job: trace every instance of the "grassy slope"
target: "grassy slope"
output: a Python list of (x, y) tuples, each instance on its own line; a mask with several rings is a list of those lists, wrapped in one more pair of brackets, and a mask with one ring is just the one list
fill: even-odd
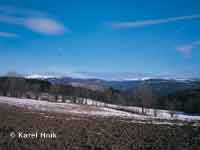
[[(0, 105), (0, 150), (65, 150), (63, 149), (76, 150), (124, 150), (144, 149), (153, 150), (196, 150), (200, 149), (200, 128), (198, 128), (187, 126), (179, 127), (177, 126), (137, 124), (118, 120), (114, 118), (86, 118), (75, 116), (56, 114), (51, 114), (29, 113), (29, 111), (24, 109), (19, 109), (15, 107), (11, 107), (6, 105)], [(29, 139), (24, 140), (15, 138), (15, 139), (10, 138), (9, 133), (13, 131), (18, 132), (18, 131), (35, 132), (47, 132), (54, 131), (57, 135), (57, 139)], [(56, 118), (47, 118), (46, 115)]]

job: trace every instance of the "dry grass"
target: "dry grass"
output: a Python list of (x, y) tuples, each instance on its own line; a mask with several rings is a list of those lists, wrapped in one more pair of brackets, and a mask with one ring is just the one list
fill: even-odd
[[(5, 105), (0, 107), (0, 150), (137, 150), (196, 150), (200, 149), (200, 127), (182, 126), (183, 127), (177, 126), (158, 125), (148, 124), (137, 124), (118, 120), (115, 118), (94, 118), (57, 114), (38, 113)], [(27, 132), (54, 132), (58, 135), (56, 139), (22, 139), (16, 138), (12, 139), (8, 134), (13, 131), (16, 132), (20, 131)]]

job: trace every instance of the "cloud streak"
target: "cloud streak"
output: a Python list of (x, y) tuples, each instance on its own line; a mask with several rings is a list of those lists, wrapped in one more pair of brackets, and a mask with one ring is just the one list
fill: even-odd
[(0, 32), (0, 37), (13, 38), (19, 37), (18, 36), (18, 35), (14, 33), (6, 32)]
[(193, 42), (188, 44), (182, 45), (178, 47), (177, 46), (177, 51), (185, 55), (190, 55), (193, 49), (197, 47), (198, 46), (200, 46), (200, 41), (195, 41)]
[(198, 15), (185, 16), (175, 17), (168, 18), (162, 19), (154, 19), (150, 20), (136, 21), (120, 22), (112, 22), (108, 24), (113, 28), (117, 29), (130, 28), (136, 28), (148, 26), (153, 25), (163, 24), (173, 22), (185, 20), (199, 19), (200, 17), (199, 13)]
[(66, 27), (60, 22), (55, 19), (52, 18), (43, 13), (36, 11), (34, 11), (19, 9), (12, 7), (2, 7), (1, 5), (0, 10), (0, 22), (3, 23), (17, 25), (22, 26), (28, 29), (41, 34), (48, 35), (60, 35), (70, 31), (67, 27)]

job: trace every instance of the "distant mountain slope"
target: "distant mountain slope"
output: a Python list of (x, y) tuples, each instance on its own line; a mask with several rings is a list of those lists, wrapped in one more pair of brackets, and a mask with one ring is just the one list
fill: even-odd
[[(197, 80), (173, 80), (155, 79), (132, 81), (108, 81), (96, 79), (84, 79), (62, 78), (51, 78), (39, 80), (37, 79), (30, 79), (15, 77), (0, 77), (0, 95), (6, 96), (21, 97), (34, 97), (34, 99), (43, 99), (53, 101), (62, 100), (60, 101), (65, 101), (66, 98), (78, 103), (84, 103), (83, 98), (88, 98), (102, 102), (114, 104), (136, 106), (150, 108), (157, 108), (173, 110), (177, 110), (194, 113), (200, 113), (200, 107), (195, 107), (199, 104), (199, 97), (194, 96), (190, 91), (193, 91), (200, 88), (200, 82)], [(191, 108), (186, 108), (187, 104)], [(176, 95), (180, 92), (179, 96)]]
[(82, 79), (66, 77), (62, 77), (64, 78), (50, 78), (44, 79), (54, 84), (73, 85), (71, 86), (80, 87), (78, 86), (88, 88), (94, 90), (98, 90), (102, 91), (108, 89), (109, 87), (113, 87), (115, 89), (126, 91), (130, 91), (135, 89), (144, 83), (149, 85), (152, 89), (155, 92), (161, 95), (166, 94), (173, 93), (173, 92), (185, 90), (190, 89), (195, 89), (200, 88), (200, 80), (196, 79), (197, 80), (186, 80), (166, 79), (155, 79), (139, 80), (135, 80), (115, 81), (109, 81), (98, 79)]

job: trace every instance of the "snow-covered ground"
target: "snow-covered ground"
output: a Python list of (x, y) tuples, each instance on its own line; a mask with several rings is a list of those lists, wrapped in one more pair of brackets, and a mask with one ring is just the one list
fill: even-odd
[[(145, 115), (149, 116), (150, 117), (162, 119), (173, 120), (191, 121), (196, 121), (194, 120), (200, 121), (200, 116), (196, 116), (185, 114), (184, 112), (176, 111), (163, 110), (157, 109), (152, 109), (144, 108)], [(87, 101), (88, 106), (89, 105), (94, 105), (104, 107), (120, 110), (124, 110), (125, 111), (134, 113), (138, 114), (142, 114), (142, 109), (141, 107), (127, 106), (123, 106), (111, 104), (101, 103), (103, 102), (96, 101), (89, 99)], [(172, 116), (173, 114), (173, 118)]]
[[(181, 112), (174, 112), (174, 114), (172, 118), (170, 112), (170, 111), (163, 110), (145, 109), (146, 115), (144, 115), (138, 114), (143, 110), (139, 107), (128, 107), (109, 104), (106, 104), (99, 102), (91, 100), (87, 100), (87, 105), (82, 105), (67, 103), (55, 103), (46, 101), (42, 101), (29, 99), (21, 99), (17, 98), (5, 97), (0, 96), (0, 104), (8, 104), (14, 106), (31, 109), (31, 110), (35, 110), (47, 112), (64, 113), (76, 114), (86, 116), (90, 116), (111, 117), (117, 117), (121, 120), (125, 119), (127, 121), (141, 123), (167, 124), (173, 125), (174, 124), (178, 125), (182, 125), (185, 123), (195, 122), (194, 126), (195, 125), (200, 125), (200, 116), (193, 116), (187, 115)], [(96, 105), (99, 107), (93, 106), (91, 105)], [(155, 117), (155, 110), (157, 115)]]
[(7, 104), (24, 108), (26, 108), (34, 110), (49, 112), (64, 113), (71, 113), (88, 115), (107, 116), (118, 116), (127, 117), (131, 115), (131, 113), (129, 113), (112, 109), (110, 108), (99, 107), (93, 106), (82, 105), (67, 103), (56, 103), (52, 102), (35, 100), (31, 99), (23, 99), (8, 97), (4, 97), (0, 96), (0, 104)]

